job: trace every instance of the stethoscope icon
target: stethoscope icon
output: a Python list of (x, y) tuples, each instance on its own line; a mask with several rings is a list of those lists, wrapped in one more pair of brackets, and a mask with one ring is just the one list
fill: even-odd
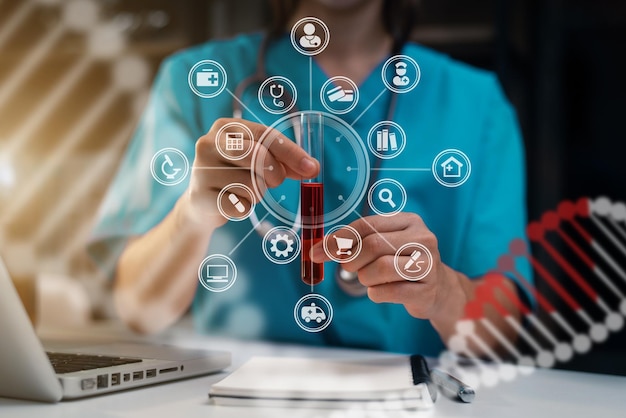
[[(285, 102), (283, 100), (279, 100), (284, 94), (284, 86), (280, 84), (272, 84), (270, 87), (269, 92), (273, 99), (273, 103), (275, 107), (282, 108), (285, 106)], [(276, 93), (276, 90), (280, 91), (278, 92), (280, 93)]]

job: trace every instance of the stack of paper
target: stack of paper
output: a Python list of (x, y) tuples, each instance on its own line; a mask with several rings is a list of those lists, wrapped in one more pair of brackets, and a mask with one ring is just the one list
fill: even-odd
[(284, 406), (301, 407), (340, 408), (362, 406), (371, 409), (423, 409), (432, 408), (433, 404), (425, 384), (412, 385), (411, 368), (407, 357), (396, 357), (366, 361), (295, 358), (274, 358), (254, 357), (226, 378), (211, 387), (209, 396), (215, 404), (223, 405)]

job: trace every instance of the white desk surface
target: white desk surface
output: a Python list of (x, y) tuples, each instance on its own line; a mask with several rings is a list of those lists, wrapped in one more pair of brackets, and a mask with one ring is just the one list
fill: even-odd
[[(626, 378), (612, 376), (549, 370), (537, 370), (529, 376), (519, 377), (512, 382), (500, 383), (492, 388), (479, 388), (475, 402), (471, 404), (457, 403), (440, 395), (434, 410), (425, 413), (405, 412), (389, 413), (358, 411), (301, 410), (281, 408), (220, 407), (209, 404), (207, 393), (211, 384), (222, 379), (225, 373), (159, 385), (80, 400), (48, 404), (0, 398), (0, 417), (20, 418), (24, 417), (69, 418), (124, 418), (194, 417), (297, 418), (347, 418), (420, 417), (541, 418), (565, 417), (570, 418), (595, 418), (626, 417)], [(192, 333), (187, 326), (181, 326), (154, 340), (195, 348), (204, 348), (230, 351), (233, 355), (233, 369), (251, 357), (259, 355), (286, 356), (374, 357), (387, 354), (362, 351), (304, 347), (240, 341), (199, 336)], [(103, 340), (132, 338), (131, 334), (120, 332), (116, 326), (106, 324), (90, 328), (89, 334)], [(48, 331), (39, 333), (45, 338), (64, 339), (79, 336), (85, 339), (85, 331), (65, 331), (61, 333)]]

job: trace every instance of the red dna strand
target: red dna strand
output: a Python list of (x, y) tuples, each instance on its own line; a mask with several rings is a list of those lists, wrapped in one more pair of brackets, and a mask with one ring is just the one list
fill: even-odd
[[(475, 384), (484, 383), (488, 385), (496, 383), (499, 378), (510, 380), (520, 371), (529, 371), (526, 367), (519, 368), (504, 364), (504, 360), (473, 332), (479, 323), (520, 366), (552, 367), (556, 361), (567, 362), (576, 353), (587, 353), (594, 343), (605, 342), (611, 332), (619, 332), (623, 327), (626, 314), (626, 299), (623, 288), (626, 283), (626, 219), (626, 205), (612, 202), (606, 198), (591, 199), (583, 198), (575, 202), (565, 201), (554, 211), (547, 211), (538, 222), (529, 223), (527, 230), (528, 236), (536, 248), (532, 253), (524, 240), (514, 240), (510, 245), (508, 254), (500, 257), (496, 269), (485, 277), (484, 283), (477, 289), (475, 299), (467, 305), (464, 319), (457, 324), (457, 334), (448, 341), (451, 350), (471, 358), (477, 357), (469, 348), (470, 341), (495, 363), (503, 365), (496, 372), (474, 361), (480, 372), (479, 381), (473, 376), (465, 376)], [(518, 344), (508, 338), (483, 314), (488, 305), (499, 313), (532, 354), (522, 354)], [(532, 297), (538, 309), (523, 300), (504, 283), (505, 277), (514, 278), (520, 287)], [(527, 261), (533, 269), (536, 285), (524, 277), (516, 267), (520, 259)], [(502, 303), (504, 297), (516, 307), (524, 318), (523, 325)], [(439, 359), (449, 368), (457, 357), (446, 351)], [(539, 291), (539, 283), (547, 290)]]

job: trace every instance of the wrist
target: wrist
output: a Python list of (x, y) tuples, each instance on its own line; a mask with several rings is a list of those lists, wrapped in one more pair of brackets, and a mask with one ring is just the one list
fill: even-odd
[(441, 287), (442, 291), (438, 293), (438, 297), (432, 314), (430, 318), (431, 323), (442, 337), (450, 335), (454, 332), (455, 324), (465, 315), (465, 307), (469, 300), (469, 287), (472, 285), (467, 277), (445, 265), (442, 265)]
[(186, 191), (178, 200), (174, 208), (173, 212), (175, 220), (176, 229), (182, 231), (188, 231), (198, 233), (206, 233), (210, 234), (213, 230), (225, 223), (225, 221), (222, 217), (218, 216), (207, 215), (204, 211), (200, 210), (192, 203), (191, 199), (190, 192)]

